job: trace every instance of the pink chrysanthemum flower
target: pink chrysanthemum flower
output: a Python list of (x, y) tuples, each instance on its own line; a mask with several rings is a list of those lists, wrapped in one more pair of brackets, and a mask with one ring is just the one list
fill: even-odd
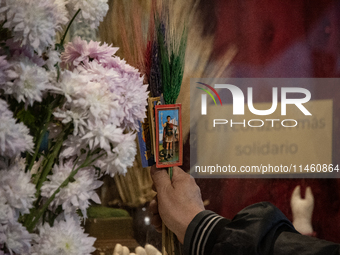
[(73, 41), (68, 43), (65, 47), (65, 51), (63, 53), (61, 57), (62, 62), (61, 65), (64, 68), (68, 67), (71, 71), (81, 63), (85, 63), (89, 62), (93, 60), (102, 61), (110, 58), (117, 52), (118, 48), (111, 46), (105, 43), (102, 45), (98, 42), (91, 41), (88, 43), (79, 37), (75, 37)]
[(100, 42), (94, 41), (90, 41), (87, 47), (90, 59), (95, 59), (99, 61), (100, 62), (105, 59), (110, 58), (117, 52), (119, 48), (117, 47), (111, 47), (113, 46), (106, 44), (108, 43), (102, 43), (104, 44), (100, 45)]
[(65, 47), (65, 51), (62, 53), (61, 58), (61, 67), (64, 68), (68, 67), (68, 69), (72, 70), (82, 62), (87, 61), (88, 61), (88, 55), (86, 50), (87, 42), (83, 40), (82, 41), (80, 37), (75, 37), (72, 42), (69, 42)]
[(137, 69), (130, 65), (126, 63), (126, 61), (116, 56), (113, 56), (115, 57), (103, 59), (102, 61), (102, 65), (107, 68), (113, 68), (123, 74), (125, 74), (134, 75), (139, 77), (140, 76), (140, 72)]
[[(90, 79), (101, 84), (108, 84), (110, 92), (117, 96), (118, 107), (122, 111), (116, 112), (115, 117), (119, 119), (120, 123), (123, 128), (129, 128), (133, 130), (138, 130), (139, 126), (137, 121), (143, 121), (146, 116), (145, 113), (145, 108), (147, 97), (148, 99), (147, 85), (143, 85), (143, 79), (137, 69), (129, 68), (130, 66), (123, 61), (117, 61), (118, 65), (110, 68), (102, 65), (95, 60), (78, 67), (77, 69), (81, 73), (89, 75)], [(127, 73), (124, 69), (128, 70)]]

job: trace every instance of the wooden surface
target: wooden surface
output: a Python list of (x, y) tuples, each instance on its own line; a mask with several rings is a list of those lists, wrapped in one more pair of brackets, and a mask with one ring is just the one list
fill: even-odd
[(92, 254), (99, 255), (112, 255), (117, 242), (123, 246), (127, 246), (133, 253), (135, 249), (139, 245), (133, 236), (133, 221), (132, 217), (116, 217), (118, 218), (96, 219), (88, 219), (85, 224), (85, 232), (91, 236), (97, 238), (97, 239), (94, 245), (97, 250)]

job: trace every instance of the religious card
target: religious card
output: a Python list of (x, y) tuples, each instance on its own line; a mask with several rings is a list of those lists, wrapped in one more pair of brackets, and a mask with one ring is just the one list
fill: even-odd
[(157, 168), (177, 166), (182, 165), (183, 161), (183, 153), (181, 113), (181, 104), (174, 104), (170, 105), (156, 105), (155, 108), (156, 140), (155, 141), (156, 150), (155, 159)]
[(161, 104), (160, 97), (151, 97), (153, 98), (148, 98), (148, 102), (149, 124), (150, 128), (151, 148), (151, 152), (154, 156), (156, 153), (156, 138), (155, 129), (156, 131), (155, 124), (155, 106)]

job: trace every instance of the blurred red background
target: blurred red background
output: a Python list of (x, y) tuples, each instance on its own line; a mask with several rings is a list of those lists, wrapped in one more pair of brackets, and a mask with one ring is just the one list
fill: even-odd
[[(205, 32), (214, 32), (214, 49), (212, 63), (232, 44), (237, 46), (238, 52), (232, 63), (228, 73), (228, 77), (232, 71), (232, 77), (313, 77), (317, 78), (332, 77), (339, 77), (340, 73), (340, 1), (320, 0), (313, 1), (301, 0), (250, 0), (246, 1), (230, 0), (202, 0), (200, 4), (203, 11), (203, 19), (208, 18)], [(318, 238), (336, 242), (340, 242), (340, 179), (198, 179), (197, 181), (201, 188), (203, 199), (209, 199), (210, 203), (207, 208), (231, 219), (238, 211), (251, 204), (262, 201), (269, 201), (278, 207), (291, 220), (290, 198), (293, 190), (297, 185), (301, 185), (303, 194), (306, 187), (311, 186), (315, 200), (315, 204), (313, 216), (313, 226)], [(333, 135), (333, 160), (340, 158), (340, 137)], [(271, 91), (262, 91), (261, 98), (271, 100)], [(318, 97), (324, 98), (333, 91), (324, 91), (320, 88)], [(334, 120), (337, 128), (339, 128), (340, 122), (339, 117), (335, 116)], [(335, 108), (340, 109), (340, 102), (333, 102)], [(187, 141), (185, 151), (189, 150), (189, 145)]]

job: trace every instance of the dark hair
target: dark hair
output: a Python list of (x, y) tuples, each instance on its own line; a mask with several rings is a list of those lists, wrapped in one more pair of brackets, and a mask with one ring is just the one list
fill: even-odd
[(169, 115), (166, 117), (169, 118), (170, 117), (171, 118)]

